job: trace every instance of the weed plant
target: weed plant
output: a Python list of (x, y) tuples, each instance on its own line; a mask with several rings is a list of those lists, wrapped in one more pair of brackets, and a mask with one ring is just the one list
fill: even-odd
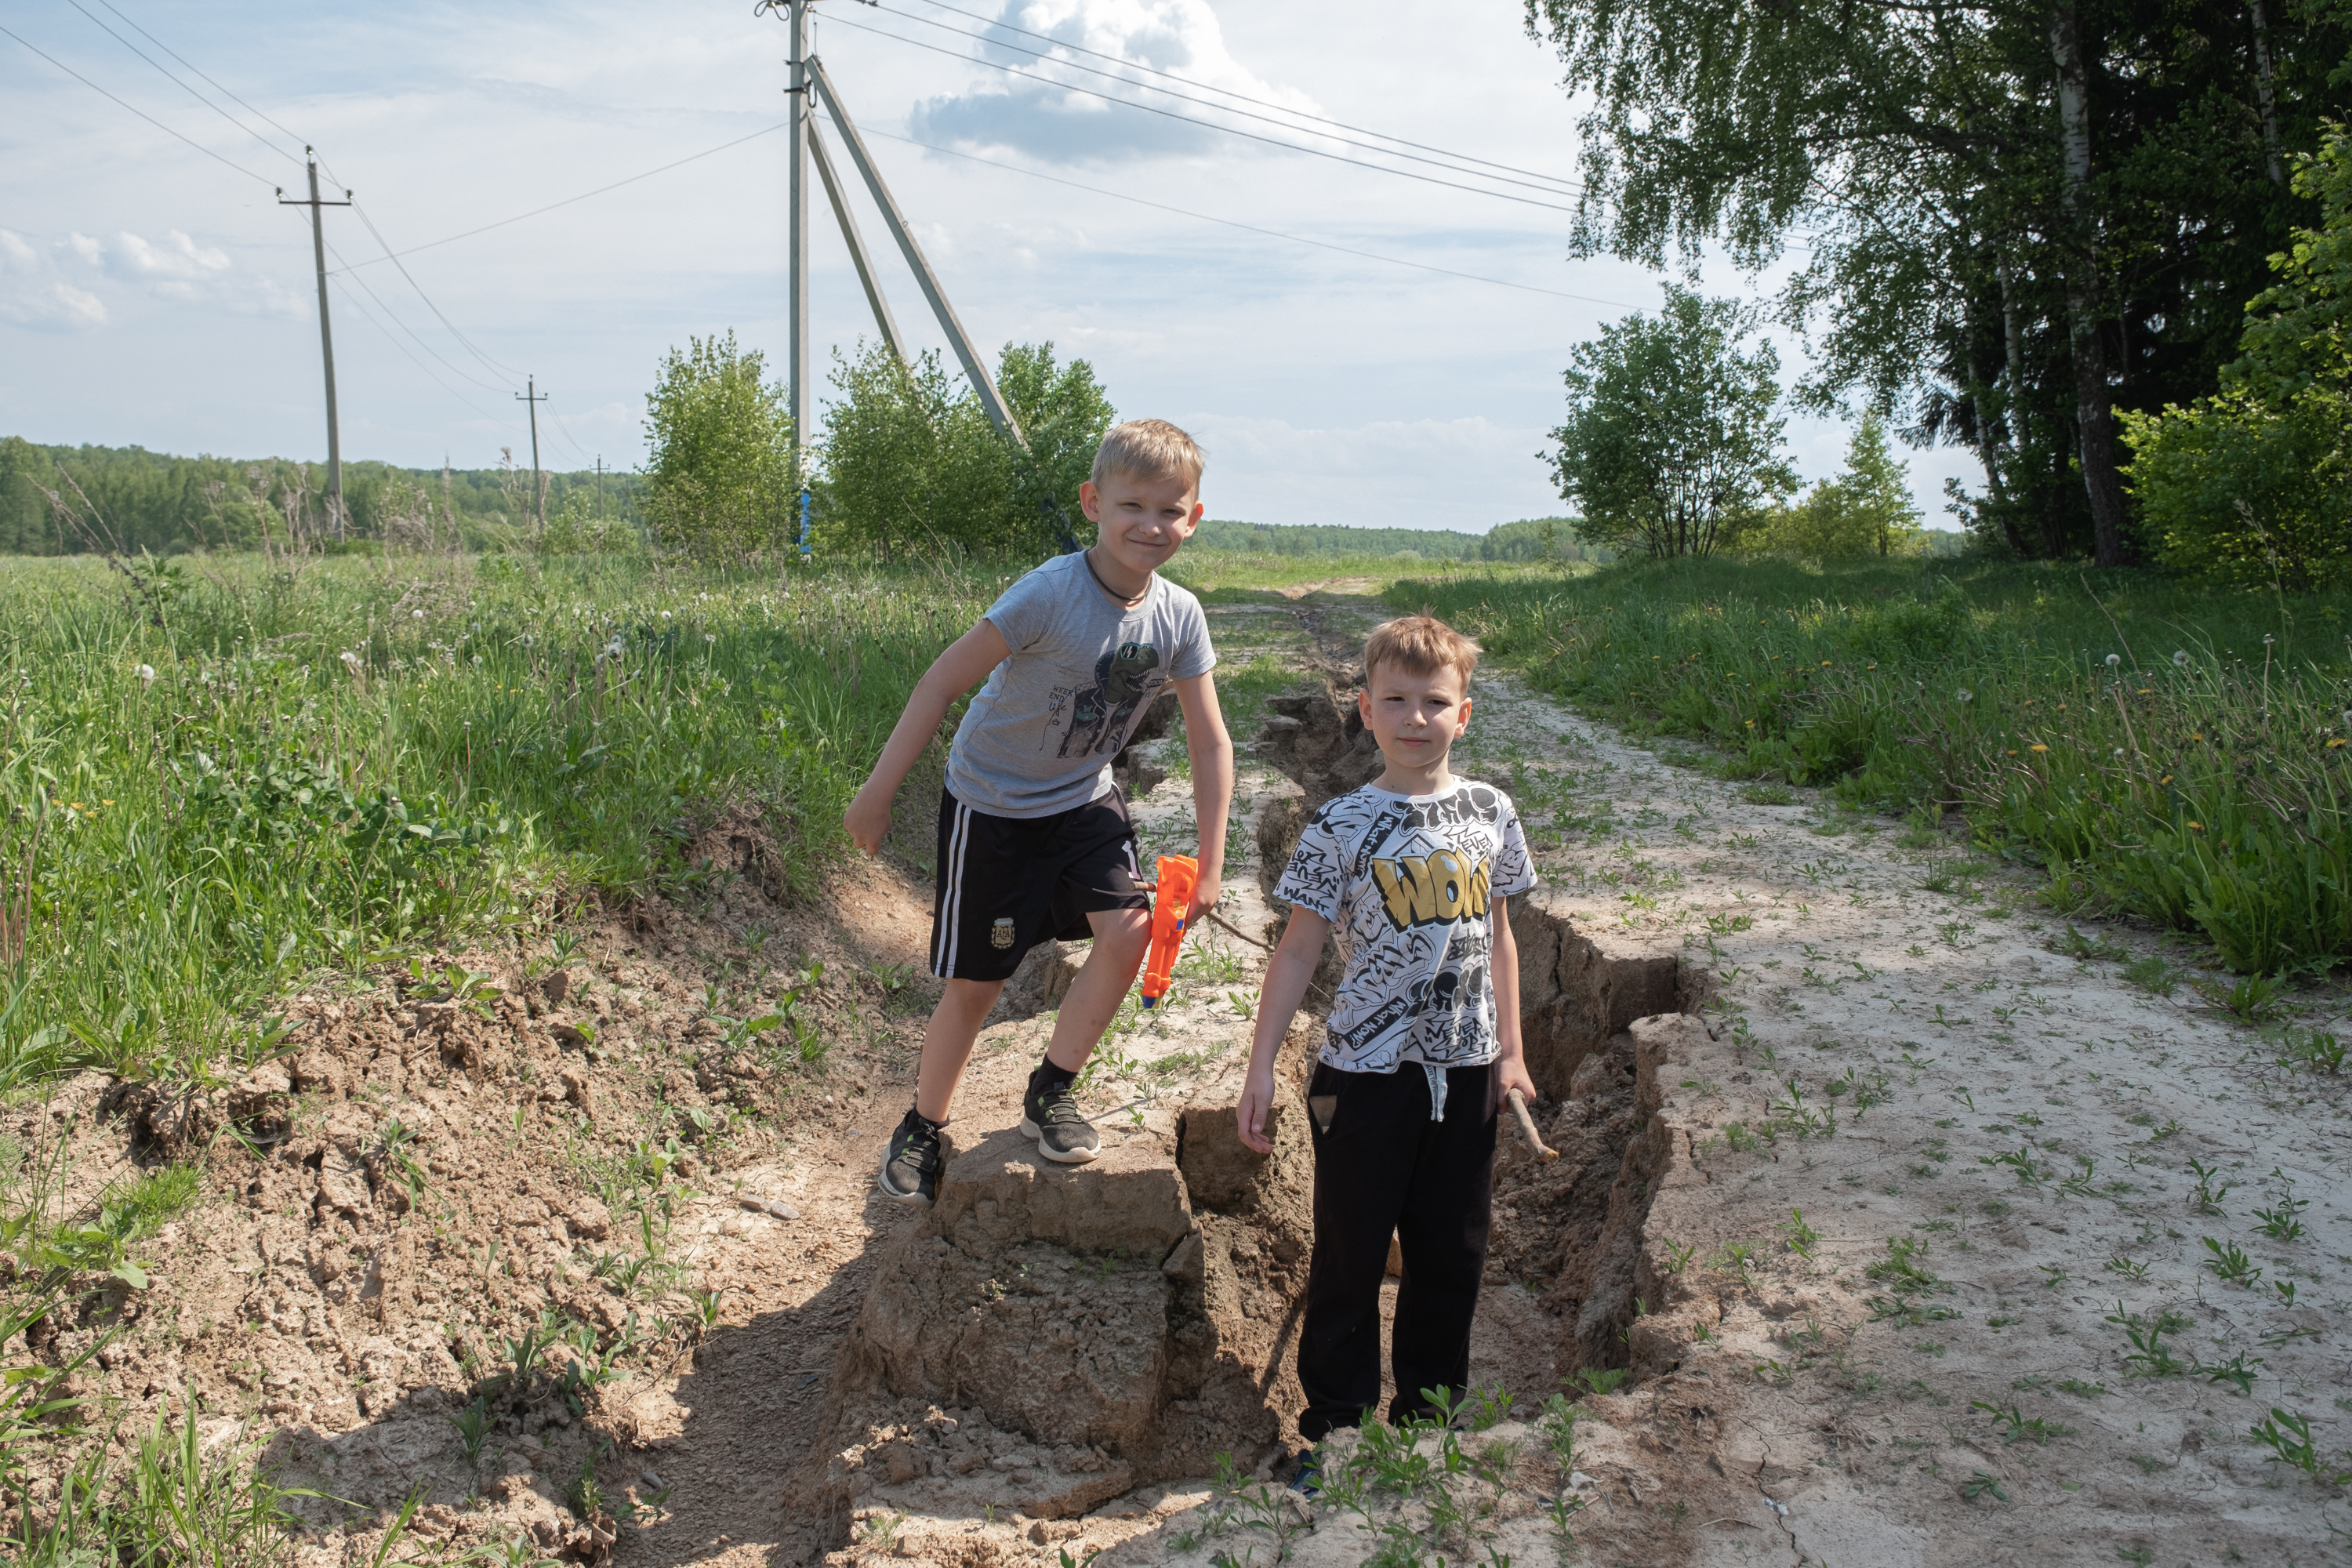
[(2231, 969), (2267, 976), (2352, 954), (2352, 696), (2344, 635), (2352, 606), (2344, 596), (2224, 594), (2148, 574), (1951, 562), (1883, 563), (1815, 570), (1790, 562), (1715, 560), (1617, 566), (1586, 577), (1480, 580), (1459, 574), (1398, 584), (1391, 603), (1433, 607), (1549, 688), (1633, 730), (1706, 738), (1722, 748), (1727, 775), (1833, 787), (1840, 804), (1906, 812), (1924, 805), (1963, 806), (1979, 843), (2043, 868), (2046, 897), (2062, 911), (2124, 910), (2206, 935)]
[(698, 826), (733, 806), (759, 810), (795, 892), (814, 891), (843, 847), (837, 817), (928, 661), (985, 607), (1004, 573), (985, 567), (750, 573), (678, 568), (651, 558), (276, 560), (194, 557), (179, 573), (123, 577), (94, 560), (13, 561), (0, 579), (0, 1089), (79, 1062), (130, 1076), (214, 1079), (276, 1047), (263, 1005), (299, 975), (544, 919), (560, 895), (655, 889), (690, 900), (716, 884), (687, 854)]

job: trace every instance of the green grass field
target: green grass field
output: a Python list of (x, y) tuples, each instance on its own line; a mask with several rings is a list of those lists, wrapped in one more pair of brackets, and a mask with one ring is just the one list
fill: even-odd
[(307, 971), (356, 966), (382, 952), (551, 919), (560, 897), (693, 885), (682, 851), (698, 824), (731, 806), (757, 805), (803, 889), (842, 846), (837, 817), (928, 660), (982, 611), (1003, 574), (982, 569), (737, 575), (644, 563), (440, 562), (436, 578), (347, 559), (275, 574), (256, 558), (192, 559), (167, 575), (133, 583), (96, 561), (15, 561), (0, 571), (0, 642), (9, 682), (0, 703), (1, 1088), (81, 1062), (131, 1076), (214, 1075), (249, 1055), (268, 1032), (267, 1001)]
[(1727, 775), (1832, 786), (1847, 805), (1900, 811), (1935, 805), (1963, 809), (1984, 847), (2043, 868), (2050, 900), (2062, 910), (2121, 911), (2205, 935), (2232, 969), (2271, 977), (2352, 954), (2352, 595), (2233, 594), (2145, 573), (1954, 562), (1873, 563), (1822, 571), (1781, 561), (1712, 561), (1616, 566), (1591, 576), (1492, 581), (1450, 575), (1400, 581), (1387, 594), (1398, 608), (1432, 605), (1545, 688), (1628, 730), (1706, 741)]

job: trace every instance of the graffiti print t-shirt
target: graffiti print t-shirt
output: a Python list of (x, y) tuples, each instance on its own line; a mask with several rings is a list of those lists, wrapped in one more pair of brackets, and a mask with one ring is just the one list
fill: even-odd
[(1203, 613), (1195, 595), (1155, 574), (1146, 598), (1133, 609), (1124, 608), (1096, 583), (1082, 553), (1057, 557), (1023, 576), (985, 613), (1012, 650), (972, 699), (950, 748), (946, 786), (958, 801), (987, 815), (1017, 819), (1046, 816), (1082, 806), (1115, 788), (1108, 766), (1143, 711), (1169, 681), (1200, 677), (1216, 662)]
[(1489, 785), (1463, 780), (1441, 795), (1405, 796), (1369, 784), (1326, 803), (1308, 821), (1274, 897), (1331, 921), (1345, 966), (1319, 1059), (1341, 1070), (1390, 1073), (1405, 1061), (1437, 1067), (1482, 1065), (1497, 1057), (1491, 969), (1493, 941), (1492, 900), (1532, 889), (1537, 880), (1517, 813), (1507, 795)]

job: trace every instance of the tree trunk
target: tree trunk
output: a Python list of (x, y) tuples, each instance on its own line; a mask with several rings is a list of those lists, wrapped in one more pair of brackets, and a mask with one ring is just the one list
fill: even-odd
[(2267, 37), (2266, 17), (2263, 0), (2248, 0), (2252, 28), (2256, 89), (2267, 157), (2267, 173), (2274, 184), (2284, 186), (2286, 183), (2280, 149), (2271, 56)]
[(2070, 318), (2070, 343), (2076, 391), (2080, 464), (2092, 517), (2095, 563), (2104, 567), (2121, 565), (2125, 500), (2117, 467), (2105, 345), (2099, 333), (2100, 297), (2096, 252), (2086, 200), (2090, 169), (2090, 125), (2079, 16), (2071, 4), (2062, 3), (2052, 9), (2051, 34), (2055, 64), (2062, 159), (2061, 207), (2068, 228), (2066, 289)]

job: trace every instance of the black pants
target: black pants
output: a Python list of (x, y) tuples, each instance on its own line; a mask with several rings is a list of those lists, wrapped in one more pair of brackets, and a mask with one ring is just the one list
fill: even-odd
[[(1389, 1420), (1431, 1413), (1422, 1389), (1467, 1386), (1471, 1330), (1489, 1240), (1496, 1120), (1489, 1109), (1491, 1066), (1448, 1068), (1445, 1120), (1433, 1121), (1426, 1070), (1409, 1061), (1392, 1074), (1346, 1072), (1318, 1063), (1308, 1087), (1310, 1135), (1315, 1153), (1314, 1240), (1297, 1367), (1307, 1405), (1299, 1429), (1312, 1442), (1339, 1426), (1352, 1426), (1380, 1402), (1380, 1297), (1392, 1232), (1401, 1245), (1404, 1269), (1395, 1310), (1391, 1365), (1396, 1388)], [(1311, 1110), (1325, 1096), (1337, 1098), (1327, 1129)]]

